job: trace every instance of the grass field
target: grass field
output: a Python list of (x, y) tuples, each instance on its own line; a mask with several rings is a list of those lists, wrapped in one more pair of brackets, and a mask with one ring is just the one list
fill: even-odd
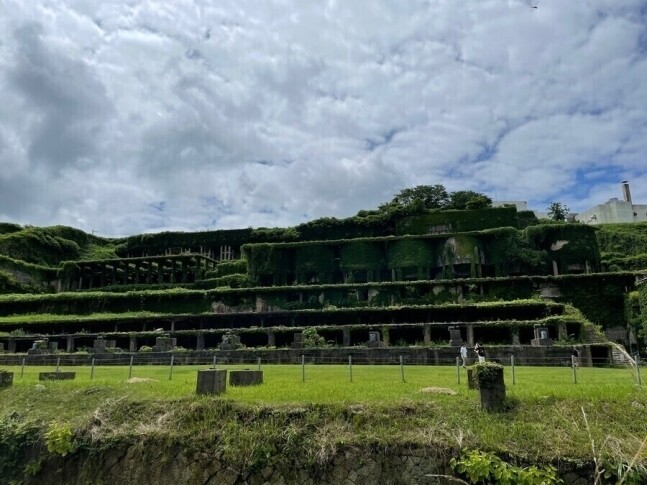
[[(647, 434), (647, 388), (637, 386), (630, 369), (579, 368), (575, 385), (570, 367), (516, 367), (513, 386), (510, 366), (504, 369), (510, 406), (507, 412), (490, 414), (480, 411), (478, 391), (467, 389), (465, 371), (461, 369), (461, 381), (458, 385), (455, 366), (404, 366), (404, 383), (399, 365), (353, 366), (353, 383), (347, 365), (305, 365), (305, 382), (300, 365), (263, 365), (264, 384), (256, 387), (227, 387), (226, 393), (216, 397), (195, 395), (197, 370), (209, 366), (175, 366), (170, 380), (170, 366), (133, 366), (130, 382), (128, 366), (94, 367), (94, 379), (90, 379), (90, 367), (60, 367), (78, 372), (74, 381), (38, 382), (38, 372), (55, 370), (51, 367), (25, 367), (22, 378), (20, 366), (4, 368), (15, 372), (13, 387), (0, 390), (0, 421), (19, 414), (21, 420), (46, 428), (50, 422), (67, 423), (81, 436), (90, 432), (93, 441), (159, 436), (171, 440), (207, 442), (233, 450), (268, 447), (298, 453), (331, 453), (340, 446), (406, 446), (487, 450), (529, 463), (555, 463), (565, 460), (592, 461), (591, 439), (597, 443), (597, 459), (613, 464), (630, 462)], [(430, 387), (454, 390), (456, 395), (421, 391)], [(641, 456), (638, 463), (647, 470), (647, 456)], [(256, 367), (231, 365), (218, 368), (235, 369)], [(297, 446), (291, 433), (304, 442)]]

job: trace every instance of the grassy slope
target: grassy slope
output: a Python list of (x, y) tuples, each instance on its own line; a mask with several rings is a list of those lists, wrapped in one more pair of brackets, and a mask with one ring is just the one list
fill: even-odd
[[(516, 385), (512, 386), (510, 368), (506, 369), (507, 392), (512, 405), (508, 413), (486, 414), (478, 410), (478, 394), (462, 385), (457, 385), (455, 367), (405, 367), (406, 382), (401, 382), (399, 366), (354, 366), (352, 384), (346, 366), (307, 366), (305, 383), (301, 381), (301, 366), (265, 366), (265, 382), (261, 387), (229, 388), (222, 398), (195, 396), (196, 367), (176, 367), (170, 382), (168, 366), (136, 366), (132, 375), (157, 381), (127, 384), (128, 367), (97, 368), (94, 380), (89, 381), (89, 368), (75, 368), (78, 380), (37, 385), (36, 368), (28, 367), (22, 380), (17, 367), (14, 388), (0, 391), (0, 423), (16, 412), (23, 425), (45, 429), (50, 422), (70, 423), (76, 431), (77, 444), (88, 445), (91, 435), (93, 446), (153, 437), (192, 446), (218, 448), (240, 466), (257, 466), (271, 460), (294, 459), (303, 464), (326, 463), (334, 453), (347, 447), (369, 447), (383, 449), (412, 446), (450, 455), (463, 448), (493, 451), (520, 463), (557, 463), (561, 461), (591, 461), (593, 453), (581, 410), (585, 411), (601, 457), (610, 463), (627, 462), (635, 454), (646, 434), (647, 389), (636, 387), (629, 369), (580, 369), (576, 386), (569, 368), (516, 368)], [(431, 386), (445, 387), (459, 392), (457, 396), (422, 393), (420, 389)], [(642, 456), (642, 466), (647, 466), (647, 456)]]

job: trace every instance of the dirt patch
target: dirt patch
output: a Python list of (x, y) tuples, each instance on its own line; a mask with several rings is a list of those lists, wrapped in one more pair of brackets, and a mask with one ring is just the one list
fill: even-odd
[(132, 377), (125, 382), (133, 384), (140, 383), (155, 382), (159, 382), (158, 380), (149, 378), (144, 378)]
[(422, 388), (421, 391), (423, 393), (439, 394), (450, 395), (457, 395), (458, 393), (452, 389), (439, 387), (429, 387), (425, 388)]

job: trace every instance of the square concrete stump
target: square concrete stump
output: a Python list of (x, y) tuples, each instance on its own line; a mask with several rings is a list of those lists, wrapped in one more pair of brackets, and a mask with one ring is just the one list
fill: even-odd
[(226, 391), (227, 370), (207, 369), (203, 370), (198, 370), (196, 394), (220, 394)]
[(13, 383), (13, 378), (14, 372), (0, 371), (0, 388), (11, 387)]
[(43, 372), (39, 373), (39, 381), (56, 380), (74, 380), (75, 378), (76, 372), (64, 372), (61, 371), (57, 372)]
[(263, 371), (243, 370), (234, 370), (230, 371), (230, 375), (229, 384), (232, 386), (244, 386), (259, 385), (263, 383)]

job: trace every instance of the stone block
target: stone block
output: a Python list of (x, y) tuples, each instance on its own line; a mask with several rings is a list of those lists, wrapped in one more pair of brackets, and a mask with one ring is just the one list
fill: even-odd
[(263, 371), (243, 370), (231, 370), (230, 373), (229, 384), (232, 386), (245, 386), (258, 385), (263, 383)]
[(13, 382), (13, 378), (14, 372), (0, 371), (0, 388), (3, 388), (12, 386)]
[(206, 369), (204, 370), (199, 370), (197, 376), (197, 383), (196, 394), (220, 394), (226, 391), (227, 370)]
[(478, 387), (475, 378), (475, 373), (473, 368), (468, 368), (467, 371), (467, 380), (468, 388), (471, 389), (477, 389)]
[(48, 380), (74, 380), (75, 378), (76, 372), (71, 372), (67, 371), (67, 372), (60, 371), (58, 372), (43, 372), (39, 373), (39, 380), (43, 381)]
[(450, 339), (450, 346), (455, 347), (459, 347), (463, 345), (463, 340), (461, 335), (460, 328), (452, 326), (449, 327)]

